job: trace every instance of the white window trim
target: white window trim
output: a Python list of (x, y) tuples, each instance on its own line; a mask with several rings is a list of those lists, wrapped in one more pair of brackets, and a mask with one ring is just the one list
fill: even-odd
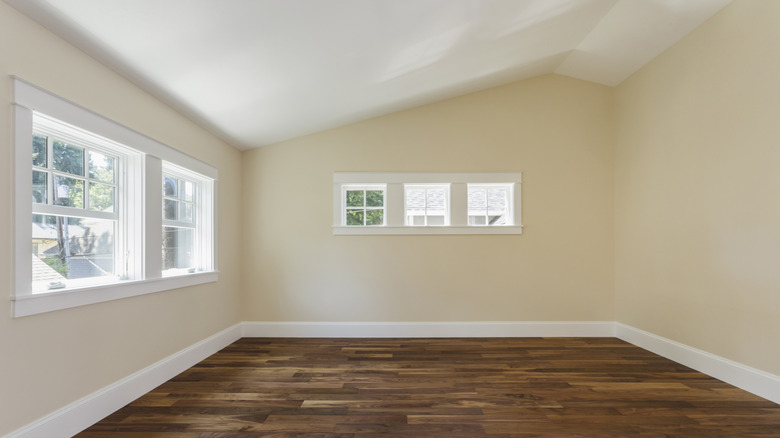
[[(217, 281), (218, 275), (216, 251), (216, 199), (212, 197), (216, 192), (217, 169), (190, 156), (16, 77), (12, 76), (14, 112), (14, 261), (13, 278), (14, 293), (11, 299), (14, 303), (14, 316), (19, 317), (146, 294)], [(128, 196), (140, 196), (144, 198), (143, 211), (138, 213), (143, 219), (129, 225), (128, 233), (137, 238), (143, 236), (144, 256), (132, 257), (128, 270), (133, 272), (133, 278), (105, 285), (74, 287), (62, 290), (32, 293), (32, 270), (30, 252), (32, 205), (29, 198), (32, 191), (32, 168), (31, 164), (33, 116), (34, 111), (131, 148), (145, 155), (141, 164), (145, 170), (142, 175), (127, 175), (129, 187), (144, 187), (143, 193), (132, 193)], [(211, 183), (211, 208), (209, 246), (203, 250), (213, 253), (211, 266), (205, 271), (182, 276), (162, 278), (161, 250), (162, 194), (161, 185), (163, 160), (180, 166), (208, 178)], [(140, 176), (145, 180), (141, 185), (136, 179)]]
[[(333, 176), (333, 235), (432, 235), (455, 234), (496, 235), (521, 234), (523, 227), (521, 219), (521, 172), (462, 173), (408, 173), (386, 172), (336, 172)], [(513, 225), (497, 226), (468, 226), (467, 203), (467, 187), (468, 183), (477, 184), (513, 184)], [(449, 184), (450, 221), (448, 226), (405, 226), (405, 195), (404, 184)], [(370, 184), (386, 184), (385, 201), (385, 226), (360, 227), (354, 226), (344, 226), (341, 211), (343, 207), (342, 186), (347, 185), (368, 185)]]

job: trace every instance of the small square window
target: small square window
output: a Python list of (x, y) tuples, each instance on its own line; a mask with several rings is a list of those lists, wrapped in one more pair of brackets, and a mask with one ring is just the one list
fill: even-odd
[(511, 184), (491, 184), (485, 185), (469, 184), (467, 193), (468, 199), (468, 225), (473, 226), (500, 226), (513, 225), (512, 215), (511, 213), (513, 188)]
[(385, 187), (380, 185), (350, 185), (343, 187), (343, 224), (347, 226), (385, 226)]
[(406, 221), (406, 226), (446, 226), (450, 224), (449, 201), (449, 185), (443, 184), (432, 184), (418, 185), (406, 184), (405, 189)]

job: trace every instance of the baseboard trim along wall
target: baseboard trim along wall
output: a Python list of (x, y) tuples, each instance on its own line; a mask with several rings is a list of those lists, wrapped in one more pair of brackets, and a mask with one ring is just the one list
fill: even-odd
[(615, 337), (614, 322), (608, 321), (584, 322), (243, 322), (243, 337), (358, 337), (371, 338), (392, 337), (409, 338), (432, 337)]
[(78, 433), (163, 383), (235, 341), (241, 338), (241, 323), (235, 325), (190, 346), (108, 386), (78, 400), (6, 436), (5, 438), (68, 438)]
[(242, 337), (404, 337), (408, 338), (431, 337), (616, 337), (692, 368), (776, 403), (780, 403), (780, 377), (776, 376), (621, 323), (603, 321), (587, 322), (243, 322), (230, 327), (48, 415), (4, 437), (9, 438), (68, 438), (79, 432)]
[(780, 404), (780, 377), (686, 345), (621, 323), (615, 323), (616, 336), (620, 339), (674, 361), (737, 387), (774, 402)]

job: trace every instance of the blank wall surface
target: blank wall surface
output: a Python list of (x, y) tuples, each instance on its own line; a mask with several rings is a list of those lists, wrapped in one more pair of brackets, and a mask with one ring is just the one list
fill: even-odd
[[(264, 321), (576, 321), (613, 319), (612, 248), (612, 89), (560, 76), (544, 76), (397, 113), (247, 152), (244, 157), (244, 184), (249, 202), (244, 213), (245, 227), (244, 319)], [(444, 172), (523, 171), (523, 234), (511, 236), (333, 236), (332, 231), (332, 176), (335, 171)]]
[(618, 87), (616, 97), (616, 315), (618, 321), (774, 374), (780, 374), (780, 293), (780, 124), (777, 119), (780, 112), (780, 1), (736, 1)]

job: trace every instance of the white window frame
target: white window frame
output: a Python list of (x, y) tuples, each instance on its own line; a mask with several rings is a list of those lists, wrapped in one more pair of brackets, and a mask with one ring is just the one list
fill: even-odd
[[(463, 173), (410, 173), (388, 172), (335, 172), (333, 176), (333, 235), (430, 235), (453, 234), (521, 234), (523, 226), (521, 219), (521, 174), (517, 172)], [(513, 194), (511, 202), (514, 225), (496, 226), (468, 226), (467, 187), (468, 183), (477, 184), (511, 184)], [(405, 184), (427, 184), (450, 185), (449, 202), (450, 220), (448, 226), (405, 226)], [(369, 227), (345, 226), (343, 216), (345, 198), (342, 193), (344, 185), (370, 185), (373, 184), (386, 184), (385, 201), (385, 225)]]
[[(450, 226), (450, 184), (404, 184), (404, 201), (405, 223), (406, 226)], [(428, 212), (429, 208), (427, 200), (428, 190), (443, 190), (445, 199), (444, 212), (444, 223), (440, 225), (432, 225), (428, 224)], [(423, 212), (424, 224), (420, 225), (416, 225), (409, 222), (409, 192), (413, 190), (420, 190), (424, 191), (424, 203)]]
[[(114, 222), (114, 275), (63, 281), (67, 288), (72, 288), (115, 283), (120, 280), (141, 279), (141, 270), (136, 268), (143, 259), (129, 260), (129, 254), (141, 256), (143, 249), (138, 240), (129, 238), (128, 229), (137, 229), (143, 216), (128, 209), (128, 205), (144, 202), (137, 191), (130, 188), (126, 176), (143, 171), (139, 167), (141, 154), (124, 146), (39, 113), (33, 112), (33, 132), (47, 137), (47, 165), (45, 169), (32, 166), (32, 171), (47, 172), (47, 203), (32, 203), (32, 215), (38, 215), (110, 220)], [(113, 213), (89, 210), (89, 184), (92, 180), (89, 176), (88, 155), (91, 150), (115, 158), (114, 179), (114, 209)], [(53, 163), (52, 144), (54, 140), (66, 141), (71, 145), (84, 149), (84, 176), (78, 176), (55, 170)], [(54, 205), (52, 193), (55, 189), (54, 176), (61, 176), (84, 181), (84, 209), (66, 206)], [(52, 290), (40, 287), (36, 290), (33, 284), (33, 293), (47, 293)], [(106, 182), (95, 181), (101, 184)]]
[[(14, 251), (13, 288), (14, 316), (19, 317), (217, 281), (218, 277), (216, 254), (216, 221), (214, 217), (217, 170), (211, 166), (124, 126), (16, 77), (12, 77), (13, 87), (14, 143)], [(32, 146), (33, 124), (37, 114), (43, 115), (77, 131), (121, 145), (138, 153), (126, 155), (126, 166), (144, 171), (125, 172), (121, 183), (125, 185), (124, 193), (115, 195), (120, 199), (116, 209), (127, 218), (122, 239), (129, 246), (122, 249), (128, 255), (122, 277), (108, 284), (76, 286), (33, 293), (31, 249), (33, 204), (31, 200), (32, 186)], [(161, 188), (163, 161), (176, 165), (202, 176), (208, 181), (209, 198), (204, 201), (210, 207), (205, 228), (209, 228), (204, 254), (210, 254), (210, 262), (205, 264), (202, 272), (173, 277), (163, 278), (161, 254), (162, 236), (162, 192)], [(52, 207), (67, 207), (47, 205), (45, 209)]]
[[(340, 194), (341, 204), (341, 213), (340, 226), (352, 228), (373, 227), (379, 227), (387, 225), (387, 195), (386, 184), (345, 184), (341, 186)], [(346, 205), (346, 197), (347, 191), (356, 191), (359, 190), (364, 190), (364, 206), (360, 207), (351, 207)], [(382, 208), (366, 206), (366, 198), (365, 191), (382, 191), (384, 202)], [(347, 210), (351, 209), (362, 209), (364, 212), (364, 225), (347, 225)], [(365, 224), (365, 213), (369, 210), (376, 210), (381, 208), (383, 211), (383, 223), (380, 225), (371, 225)]]
[[(193, 222), (166, 220), (161, 214), (161, 223), (160, 234), (165, 226), (193, 229), (194, 237), (194, 254), (193, 258), (194, 272), (207, 272), (213, 270), (213, 247), (211, 243), (213, 234), (213, 209), (208, 207), (213, 204), (213, 187), (209, 178), (168, 162), (163, 162), (163, 177), (170, 176), (180, 180), (192, 182), (194, 186), (193, 209)], [(180, 275), (187, 275), (193, 272), (176, 269), (162, 270), (162, 277), (170, 277)], [(164, 188), (164, 179), (162, 179), (160, 189)]]
[[(498, 183), (469, 183), (467, 186), (467, 197), (468, 195), (468, 190), (474, 189), (479, 190), (484, 190), (486, 198), (486, 216), (485, 214), (486, 224), (469, 224), (469, 226), (478, 227), (502, 227), (514, 225), (514, 214), (513, 210), (514, 206), (513, 198), (514, 200), (514, 184)], [(508, 194), (508, 204), (506, 208), (507, 223), (499, 225), (491, 224), (487, 223), (487, 221), (489, 210), (489, 203), (488, 190), (498, 188), (506, 189)]]

